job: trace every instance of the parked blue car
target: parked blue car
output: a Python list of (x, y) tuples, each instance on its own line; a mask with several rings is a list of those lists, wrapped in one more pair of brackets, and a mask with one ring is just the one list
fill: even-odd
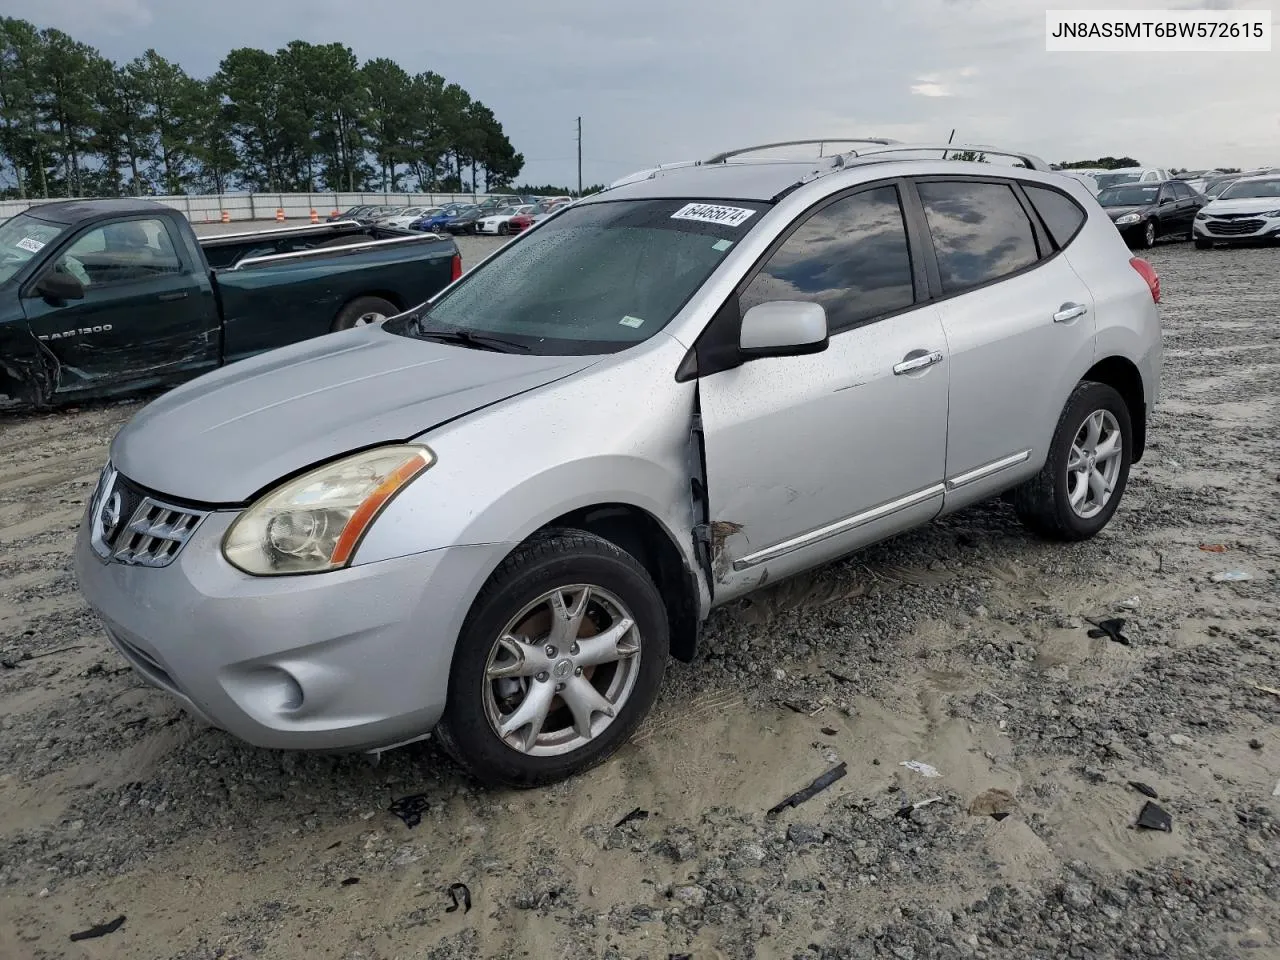
[(451, 203), (443, 207), (435, 214), (422, 217), (410, 224), (410, 229), (431, 232), (438, 232), (443, 231), (450, 220), (466, 205), (459, 203)]

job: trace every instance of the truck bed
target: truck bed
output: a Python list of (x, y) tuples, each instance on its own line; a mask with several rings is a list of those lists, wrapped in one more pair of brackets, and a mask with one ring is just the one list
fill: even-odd
[(436, 235), (395, 228), (365, 225), (353, 220), (319, 224), (277, 228), (197, 238), (210, 268), (216, 270), (234, 269), (245, 260), (318, 251), (393, 240), (432, 240)]

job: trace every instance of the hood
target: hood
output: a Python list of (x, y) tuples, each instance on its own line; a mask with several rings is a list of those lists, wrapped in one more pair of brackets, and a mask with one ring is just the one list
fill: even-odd
[(114, 438), (110, 452), (112, 464), (125, 476), (159, 493), (207, 504), (239, 504), (275, 481), (316, 463), (373, 444), (407, 440), (446, 421), (577, 372), (597, 362), (599, 357), (557, 357), (504, 354), (398, 336), (374, 326), (323, 336), (246, 359), (192, 381), (158, 398), (138, 413)]
[(1201, 212), (1211, 216), (1217, 216), (1229, 214), (1258, 214), (1275, 210), (1280, 210), (1280, 197), (1263, 197), (1261, 198), (1217, 199), (1202, 207)]
[(1152, 209), (1151, 205), (1138, 205), (1133, 206), (1104, 207), (1105, 211), (1113, 221), (1128, 214), (1137, 213), (1141, 214)]

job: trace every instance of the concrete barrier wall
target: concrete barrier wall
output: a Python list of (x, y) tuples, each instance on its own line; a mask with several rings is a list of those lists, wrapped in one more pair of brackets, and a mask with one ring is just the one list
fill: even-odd
[[(410, 205), (439, 205), (450, 202), (477, 202), (486, 198), (488, 194), (441, 193), (313, 193), (309, 194), (240, 193), (236, 194), (208, 195), (156, 196), (146, 198), (172, 207), (183, 212), (192, 223), (218, 222), (226, 212), (232, 221), (252, 221), (275, 220), (277, 209), (283, 209), (286, 219), (308, 219), (313, 208), (322, 220), (336, 210), (341, 211), (361, 204)], [(0, 200), (0, 219), (6, 219), (31, 207), (66, 198), (51, 198), (47, 200)]]

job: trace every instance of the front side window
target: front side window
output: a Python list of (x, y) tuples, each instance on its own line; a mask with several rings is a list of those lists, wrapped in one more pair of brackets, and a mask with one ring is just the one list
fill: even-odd
[(787, 300), (800, 300), (819, 304), (826, 310), (829, 329), (834, 332), (912, 305), (915, 299), (909, 246), (897, 189), (891, 186), (869, 190), (838, 200), (811, 215), (772, 255), (739, 298), (742, 312), (760, 303)]
[(918, 190), (930, 229), (944, 293), (954, 293), (998, 279), (1036, 263), (1039, 255), (1032, 225), (1011, 187), (1006, 184), (963, 181), (919, 183)]
[(383, 325), (390, 333), (427, 338), (437, 336), (480, 335), (489, 347), (558, 355), (612, 353), (650, 338), (668, 324), (731, 250), (760, 221), (767, 205), (747, 201), (625, 200), (593, 203), (571, 208), (514, 242), (466, 276), (440, 298)]
[(158, 219), (142, 219), (109, 223), (90, 229), (72, 243), (55, 263), (53, 269), (70, 274), (87, 287), (97, 287), (113, 284), (134, 282), (182, 272), (182, 266), (164, 222)]

